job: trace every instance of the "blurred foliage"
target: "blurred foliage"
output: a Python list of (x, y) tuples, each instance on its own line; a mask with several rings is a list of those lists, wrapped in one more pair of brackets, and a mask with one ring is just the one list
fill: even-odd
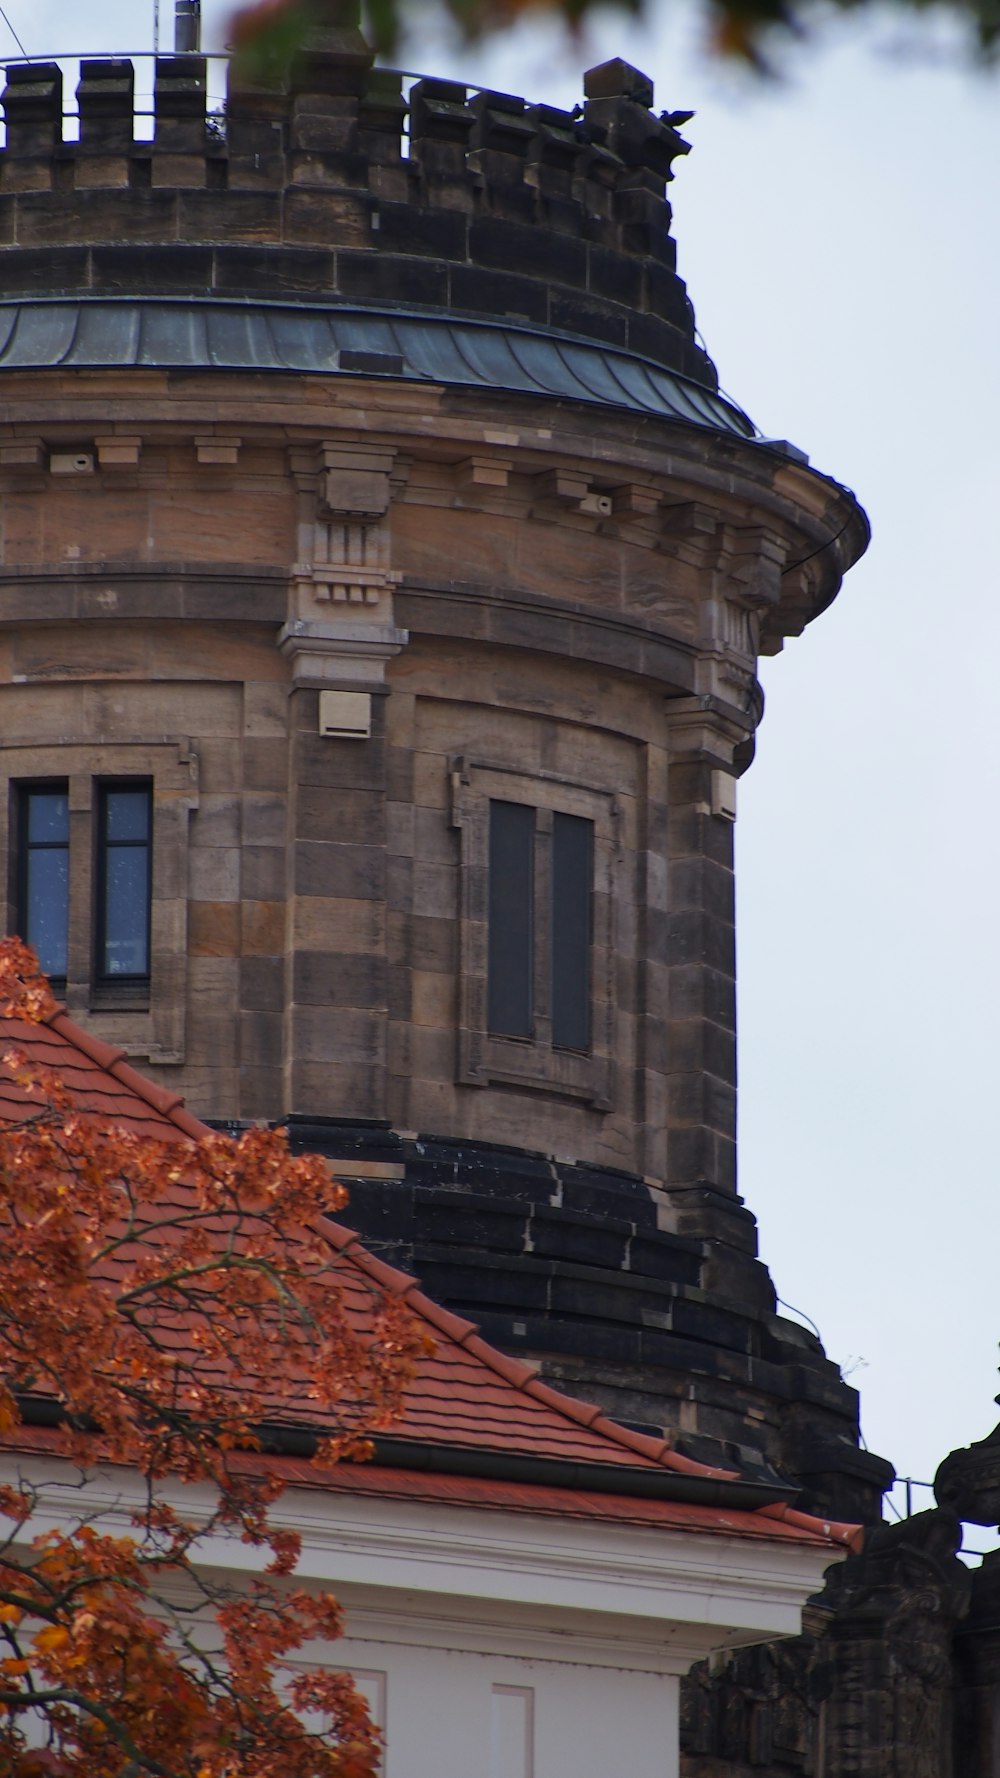
[[(288, 64), (314, 26), (359, 24), (376, 52), (391, 59), (404, 39), (410, 44), (419, 37), (420, 18), (428, 12), (428, 0), (364, 0), (363, 8), (354, 0), (258, 0), (235, 13), (231, 41), (252, 78), (271, 76)], [(768, 45), (780, 37), (804, 39), (832, 13), (884, 11), (883, 0), (704, 0), (710, 52), (768, 72)], [(610, 7), (631, 19), (651, 19), (656, 10), (670, 4), (672, 0), (436, 0), (437, 8), (468, 42), (494, 36), (530, 18), (560, 18), (571, 35), (579, 30), (593, 11)], [(902, 20), (932, 14), (958, 22), (976, 59), (986, 64), (1000, 59), (1000, 0), (894, 0), (894, 9)]]

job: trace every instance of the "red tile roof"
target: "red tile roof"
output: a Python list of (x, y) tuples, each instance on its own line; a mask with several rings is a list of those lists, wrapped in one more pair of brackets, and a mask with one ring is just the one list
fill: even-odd
[[(84, 1031), (59, 1008), (48, 1020), (37, 1024), (13, 1019), (0, 1019), (0, 1049), (17, 1046), (32, 1063), (57, 1071), (81, 1111), (121, 1123), (136, 1135), (172, 1139), (188, 1138), (195, 1140), (206, 1133), (206, 1126), (185, 1110), (182, 1096), (154, 1085), (129, 1065), (123, 1052)], [(0, 1069), (0, 1122), (13, 1122), (37, 1104), (6, 1067)]]
[[(375, 1289), (403, 1298), (409, 1312), (432, 1333), (433, 1350), (417, 1360), (401, 1418), (392, 1425), (391, 1441), (401, 1468), (343, 1466), (328, 1473), (292, 1465), (297, 1480), (361, 1492), (408, 1492), (416, 1498), (459, 1498), (527, 1510), (588, 1512), (591, 1517), (610, 1517), (809, 1542), (852, 1543), (856, 1527), (826, 1524), (779, 1504), (740, 1512), (675, 1500), (636, 1499), (634, 1494), (660, 1477), (689, 1478), (689, 1493), (705, 1495), (706, 1485), (739, 1483), (734, 1470), (714, 1469), (679, 1455), (665, 1440), (636, 1433), (609, 1420), (600, 1409), (557, 1392), (538, 1379), (531, 1366), (497, 1351), (481, 1338), (473, 1325), (431, 1301), (412, 1278), (369, 1254), (353, 1232), (329, 1219), (323, 1229), (334, 1251), (333, 1266), (352, 1321), (362, 1332), (373, 1318)], [(60, 1008), (40, 1025), (0, 1019), (0, 1052), (14, 1043), (30, 1060), (56, 1070), (82, 1112), (113, 1120), (139, 1136), (196, 1140), (211, 1132), (185, 1109), (181, 1097), (153, 1085), (128, 1064), (123, 1053), (84, 1032)], [(429, 1452), (439, 1455), (434, 1469), (483, 1468), (482, 1458), (534, 1464), (537, 1483), (471, 1474), (418, 1474)], [(301, 1431), (328, 1430), (313, 1408), (285, 1386), (274, 1398), (274, 1422)], [(0, 1122), (18, 1120), (34, 1103), (6, 1066), (0, 1066)], [(571, 1474), (591, 1491), (551, 1484)], [(616, 1492), (628, 1498), (608, 1507)]]

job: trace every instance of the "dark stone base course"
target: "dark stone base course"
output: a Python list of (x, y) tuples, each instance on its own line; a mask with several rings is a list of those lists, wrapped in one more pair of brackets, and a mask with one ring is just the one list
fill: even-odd
[[(569, 1162), (506, 1145), (396, 1132), (385, 1123), (299, 1116), (286, 1120), (291, 1147), (327, 1156), (352, 1193), (343, 1217), (383, 1259), (415, 1274), (436, 1301), (479, 1324), (484, 1336), (503, 1349), (538, 1362), (543, 1376), (634, 1426), (670, 1433), (687, 1455), (802, 1484), (799, 1505), (839, 1519), (873, 1521), (892, 1467), (859, 1448), (856, 1395), (809, 1331), (777, 1315), (768, 1273), (756, 1257), (755, 1224), (738, 1200), (706, 1187), (665, 1190), (625, 1171)], [(378, 1167), (391, 1168), (396, 1177), (378, 1177)]]

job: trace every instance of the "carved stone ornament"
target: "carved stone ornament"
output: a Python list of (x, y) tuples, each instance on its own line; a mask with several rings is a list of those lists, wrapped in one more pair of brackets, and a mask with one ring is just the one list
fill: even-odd
[(386, 519), (392, 495), (393, 452), (380, 447), (327, 443), (320, 447), (319, 460), (310, 479), (314, 491), (299, 522), (298, 557), (293, 569), (292, 586), (294, 614), (308, 619), (315, 604), (382, 606), (381, 616), (391, 623), (391, 593), (400, 576), (389, 567), (389, 537)]
[(830, 1631), (830, 1693), (827, 1706), (824, 1778), (958, 1778), (952, 1759), (952, 1642), (957, 1626), (968, 1613), (972, 1576), (957, 1558), (962, 1528), (955, 1514), (940, 1507), (893, 1525), (882, 1525), (868, 1532), (863, 1550), (830, 1575), (824, 1601), (835, 1609)]
[(939, 1505), (953, 1511), (965, 1522), (986, 1526), (1000, 1526), (1000, 1423), (985, 1439), (950, 1453), (939, 1466), (934, 1482), (934, 1493)]

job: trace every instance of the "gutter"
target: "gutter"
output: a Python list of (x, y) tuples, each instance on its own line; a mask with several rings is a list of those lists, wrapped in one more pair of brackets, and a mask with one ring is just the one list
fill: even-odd
[[(792, 1505), (800, 1490), (760, 1482), (681, 1473), (651, 1464), (648, 1468), (571, 1461), (472, 1447), (448, 1446), (375, 1434), (372, 1438), (374, 1464), (386, 1468), (403, 1468), (431, 1474), (471, 1476), (482, 1479), (668, 1501), (748, 1512), (769, 1505)], [(263, 1450), (272, 1455), (312, 1457), (320, 1442), (316, 1435), (297, 1428), (265, 1423), (259, 1428)]]
[[(650, 1463), (648, 1467), (582, 1462), (472, 1447), (448, 1446), (375, 1434), (372, 1438), (374, 1464), (386, 1468), (402, 1468), (429, 1474), (462, 1475), (481, 1479), (659, 1500), (746, 1512), (773, 1505), (791, 1505), (798, 1496), (799, 1489), (744, 1479), (682, 1473)], [(300, 1427), (264, 1421), (257, 1428), (262, 1454), (309, 1459), (314, 1457), (322, 1441), (320, 1435)], [(21, 1398), (19, 1405), (25, 1426), (54, 1428), (66, 1425), (66, 1413), (59, 1402), (38, 1396)], [(75, 1429), (99, 1435), (99, 1425), (90, 1422)]]

